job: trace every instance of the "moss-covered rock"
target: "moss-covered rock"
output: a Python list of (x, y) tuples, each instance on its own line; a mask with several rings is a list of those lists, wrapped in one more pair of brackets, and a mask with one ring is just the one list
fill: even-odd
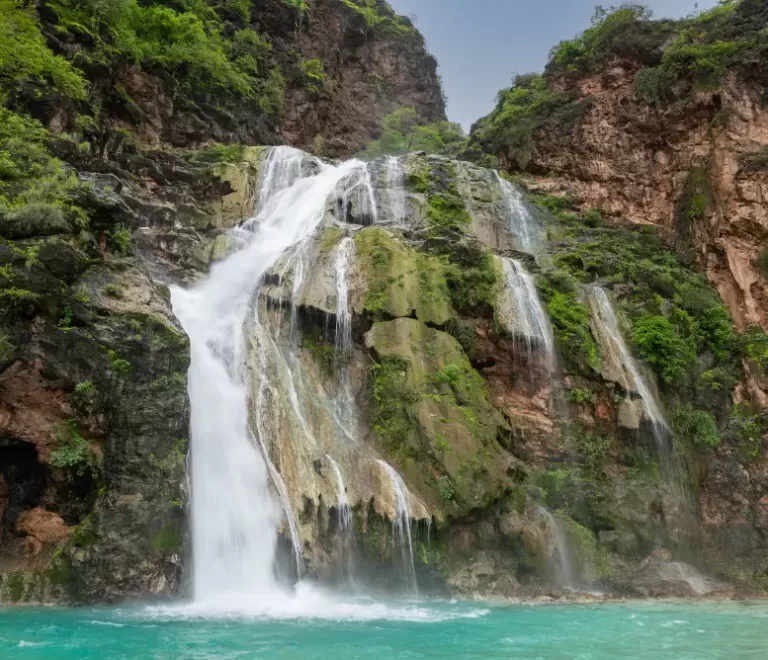
[(428, 327), (416, 319), (399, 318), (392, 321), (376, 323), (366, 337), (366, 344), (374, 353), (378, 362), (375, 367), (373, 427), (388, 453), (398, 459), (408, 480), (433, 503), (451, 515), (458, 515), (470, 509), (484, 506), (501, 496), (509, 486), (507, 471), (511, 459), (503, 451), (497, 439), (509, 432), (506, 422), (491, 404), (484, 380), (471, 366), (458, 341), (446, 333)]
[(444, 259), (419, 251), (408, 245), (394, 233), (379, 227), (369, 227), (355, 234), (355, 263), (360, 277), (359, 288), (365, 291), (362, 300), (355, 301), (359, 311), (366, 311), (376, 318), (413, 316), (426, 323), (442, 325), (456, 315), (451, 302), (451, 296), (447, 280), (448, 266)]

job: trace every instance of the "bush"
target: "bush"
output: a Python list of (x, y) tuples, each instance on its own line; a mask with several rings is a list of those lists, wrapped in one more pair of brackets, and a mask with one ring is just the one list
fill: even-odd
[(690, 440), (698, 447), (717, 447), (720, 443), (720, 436), (717, 423), (713, 415), (706, 411), (694, 408), (688, 404), (673, 409), (670, 416), (670, 420), (674, 431), (682, 437)]
[(87, 442), (79, 433), (75, 419), (69, 419), (63, 427), (58, 430), (59, 442), (57, 447), (51, 452), (49, 461), (52, 466), (69, 470), (81, 477), (89, 475), (93, 478), (98, 474), (98, 464)]
[(568, 71), (590, 71), (619, 50), (627, 51), (636, 46), (644, 50), (655, 47), (658, 41), (652, 29), (650, 36), (642, 28), (641, 22), (650, 20), (652, 13), (645, 5), (637, 3), (627, 3), (618, 7), (605, 8), (601, 6), (596, 7), (592, 20), (592, 26), (573, 39), (560, 42), (550, 53), (551, 63)]
[(632, 336), (638, 355), (652, 365), (665, 384), (670, 385), (682, 383), (685, 379), (688, 371), (696, 360), (695, 350), (681, 337), (676, 328), (668, 319), (662, 316), (645, 316), (634, 320), (632, 326)]
[(31, 85), (35, 90), (33, 94), (35, 98), (43, 94), (42, 86), (64, 98), (75, 100), (84, 100), (87, 92), (87, 83), (82, 74), (61, 56), (55, 55), (48, 47), (33, 9), (20, 0), (0, 0), (0, 83), (2, 83), (2, 104), (9, 101), (8, 95), (15, 96), (22, 94), (24, 86)]
[(361, 156), (372, 159), (387, 155), (397, 155), (415, 151), (422, 151), (433, 154), (454, 155), (465, 146), (466, 139), (463, 130), (459, 124), (442, 121), (431, 123), (425, 122), (412, 107), (403, 107), (386, 116), (382, 122), (382, 132), (379, 138), (368, 145)]

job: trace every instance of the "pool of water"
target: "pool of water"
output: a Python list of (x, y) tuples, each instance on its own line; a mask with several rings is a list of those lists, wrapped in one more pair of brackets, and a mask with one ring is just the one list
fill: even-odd
[(611, 660), (627, 658), (655, 660), (768, 659), (768, 603), (638, 602), (587, 604), (520, 604), (508, 605), (445, 601), (376, 602), (363, 599), (332, 604), (316, 612), (284, 610), (273, 614), (228, 612), (224, 609), (209, 611), (190, 605), (68, 609), (0, 609), (0, 658), (9, 659), (236, 658), (316, 659), (320, 660), (427, 658), (497, 658)]

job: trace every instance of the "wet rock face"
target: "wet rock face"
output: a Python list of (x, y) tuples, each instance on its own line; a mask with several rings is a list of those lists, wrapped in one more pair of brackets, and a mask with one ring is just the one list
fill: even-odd
[[(661, 226), (680, 251), (705, 271), (741, 328), (754, 323), (768, 324), (765, 280), (755, 263), (768, 235), (768, 219), (763, 202), (767, 184), (764, 170), (744, 165), (768, 143), (768, 116), (762, 103), (762, 90), (732, 78), (717, 94), (698, 94), (684, 111), (676, 114), (655, 110), (636, 97), (633, 82), (640, 65), (620, 60), (589, 78), (553, 82), (554, 88), (577, 92), (581, 98), (589, 99), (592, 103), (576, 130), (549, 130), (538, 134), (529, 171), (557, 173), (558, 179), (538, 177), (530, 182), (533, 188), (548, 192), (570, 191), (583, 209), (599, 209), (603, 214)], [(695, 220), (687, 219), (685, 206), (697, 178), (701, 176), (702, 188), (693, 192), (706, 198), (705, 211)]]

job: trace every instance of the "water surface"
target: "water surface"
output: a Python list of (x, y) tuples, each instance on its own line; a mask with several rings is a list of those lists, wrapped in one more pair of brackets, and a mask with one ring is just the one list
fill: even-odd
[(382, 604), (368, 600), (330, 605), (315, 613), (298, 610), (270, 616), (204, 613), (193, 606), (66, 609), (0, 609), (0, 658), (10, 659), (237, 658), (316, 659), (320, 660), (446, 658), (615, 660), (621, 658), (657, 660), (764, 659), (768, 656), (768, 603), (695, 603), (643, 602), (560, 605), (493, 605), (471, 602), (403, 602)]

